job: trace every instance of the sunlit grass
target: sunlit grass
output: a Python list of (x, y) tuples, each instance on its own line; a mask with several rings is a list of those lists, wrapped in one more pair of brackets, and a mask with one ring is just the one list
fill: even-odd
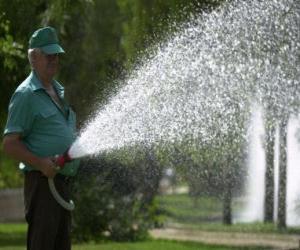
[[(132, 243), (125, 242), (123, 243), (112, 243), (114, 242), (102, 243), (97, 244), (95, 243), (73, 244), (72, 250), (99, 250), (97, 249), (106, 250), (169, 250), (234, 250), (259, 250), (268, 249), (270, 248), (254, 247), (239, 247), (223, 246), (209, 245), (193, 242), (178, 241), (162, 240), (148, 240), (148, 241)], [(25, 223), (8, 223), (6, 224), (0, 224), (0, 249), (7, 250), (23, 250), (25, 247), (26, 229), (27, 227)]]
[(26, 241), (26, 239), (25, 241), (26, 235), (27, 225), (24, 223), (3, 223), (1, 224), (0, 225), (0, 245), (1, 249), (6, 246), (11, 246), (9, 245), (14, 244), (16, 248), (16, 246), (21, 246), (25, 245)]
[[(300, 234), (300, 228), (288, 228), (279, 230), (274, 223), (235, 223), (229, 226), (222, 224), (222, 204), (220, 200), (214, 197), (198, 197), (196, 201), (187, 194), (172, 194), (170, 195), (162, 195), (157, 197), (157, 200), (160, 210), (161, 208), (163, 221), (168, 225), (172, 225), (172, 227), (176, 227), (210, 231), (244, 232), (251, 233), (287, 233)], [(234, 201), (233, 206), (234, 211), (240, 209), (240, 204)]]
[(174, 194), (172, 195), (165, 195), (157, 197), (158, 202), (160, 207), (167, 217), (173, 221), (179, 223), (198, 223), (206, 221), (220, 221), (222, 217), (222, 206), (221, 202), (217, 198), (209, 197), (203, 197), (196, 199), (191, 199), (188, 195), (184, 194)]

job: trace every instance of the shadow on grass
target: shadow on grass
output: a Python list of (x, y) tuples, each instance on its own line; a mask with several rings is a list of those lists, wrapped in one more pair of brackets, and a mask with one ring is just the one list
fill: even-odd
[(1, 247), (14, 246), (25, 246), (26, 244), (26, 234), (19, 232), (21, 233), (6, 233), (0, 232), (0, 249)]

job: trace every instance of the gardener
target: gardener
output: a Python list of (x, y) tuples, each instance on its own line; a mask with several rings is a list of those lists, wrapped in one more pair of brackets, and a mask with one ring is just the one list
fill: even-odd
[(52, 156), (63, 154), (71, 145), (75, 138), (75, 114), (64, 100), (64, 89), (53, 77), (58, 72), (59, 55), (65, 52), (59, 44), (55, 29), (51, 27), (45, 27), (34, 32), (29, 41), (28, 57), (32, 70), (30, 74), (18, 87), (12, 97), (9, 106), (7, 123), (4, 132), (3, 147), (5, 152), (20, 162), (20, 168), (25, 175), (24, 184), (25, 217), (28, 224), (27, 241), (27, 249), (34, 250), (67, 250), (71, 248), (70, 237), (70, 229), (71, 219), (70, 212), (61, 207), (53, 197), (49, 190), (47, 178), (53, 178), (57, 189), (64, 199), (69, 200), (68, 180), (70, 176), (75, 175), (78, 167), (78, 162), (73, 162), (66, 164), (65, 168), (57, 172)]

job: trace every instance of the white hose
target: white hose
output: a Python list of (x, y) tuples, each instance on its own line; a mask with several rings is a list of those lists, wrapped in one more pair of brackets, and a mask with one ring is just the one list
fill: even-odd
[(67, 202), (60, 196), (55, 187), (54, 181), (53, 178), (48, 178), (48, 182), (50, 190), (52, 194), (55, 199), (61, 206), (67, 210), (71, 211), (74, 210), (75, 206), (74, 202), (71, 200), (68, 202)]

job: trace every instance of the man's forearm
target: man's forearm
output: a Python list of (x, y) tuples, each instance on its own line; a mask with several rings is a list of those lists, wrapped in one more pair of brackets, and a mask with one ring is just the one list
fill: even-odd
[(17, 138), (13, 137), (12, 138), (6, 137), (4, 137), (3, 144), (3, 148), (5, 153), (15, 159), (31, 166), (38, 170), (42, 171), (42, 159), (29, 151), (22, 141)]
[(35, 155), (29, 151), (23, 142), (22, 143), (21, 136), (18, 134), (10, 134), (12, 135), (7, 135), (4, 137), (3, 144), (3, 148), (5, 153), (9, 155), (15, 159), (31, 166), (37, 170), (41, 171), (45, 176), (49, 178), (53, 178), (56, 174), (56, 169), (55, 171), (54, 163), (51, 158), (47, 157), (43, 158)]

